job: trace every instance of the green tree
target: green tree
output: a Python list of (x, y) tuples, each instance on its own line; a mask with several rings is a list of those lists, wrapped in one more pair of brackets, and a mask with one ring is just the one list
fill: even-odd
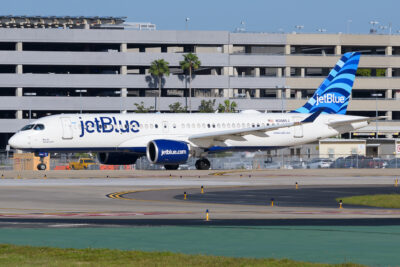
[(182, 61), (180, 61), (180, 65), (182, 69), (182, 70), (190, 72), (189, 73), (189, 111), (191, 114), (192, 109), (191, 102), (192, 91), (191, 93), (192, 72), (197, 69), (201, 66), (201, 62), (200, 61), (196, 55), (192, 53), (189, 53), (184, 55), (184, 60)]
[(202, 113), (214, 113), (215, 111), (214, 105), (215, 105), (216, 100), (214, 99), (212, 100), (207, 100), (209, 101), (203, 100), (202, 99), (200, 106), (198, 108), (199, 112)]
[(160, 111), (160, 107), (159, 98), (161, 97), (162, 81), (163, 76), (169, 76), (170, 72), (169, 67), (169, 63), (163, 59), (158, 59), (160, 60), (154, 60), (151, 64), (150, 68), (149, 69), (149, 73), (154, 76), (158, 78), (158, 83), (159, 91), (158, 98), (156, 102), (157, 110)]
[(219, 103), (218, 110), (220, 113), (224, 113), (235, 112), (236, 110), (237, 105), (236, 102), (232, 101), (232, 102), (229, 100), (225, 100), (224, 103), (224, 105), (220, 104)]
[(144, 102), (142, 100), (140, 104), (136, 103), (133, 104), (136, 106), (136, 110), (133, 112), (138, 113), (148, 113), (152, 110), (154, 110), (154, 108), (155, 107), (151, 106), (147, 108), (144, 106)]
[(386, 69), (376, 69), (376, 76), (379, 77), (385, 77), (386, 75)]
[(171, 112), (174, 113), (183, 113), (187, 112), (187, 107), (183, 107), (180, 102), (175, 102), (174, 104), (170, 104), (169, 107)]
[(371, 76), (371, 69), (357, 69), (356, 75), (358, 76), (369, 77)]

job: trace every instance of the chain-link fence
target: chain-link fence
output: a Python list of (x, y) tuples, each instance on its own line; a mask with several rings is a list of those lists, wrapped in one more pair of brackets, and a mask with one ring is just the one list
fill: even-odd
[[(400, 168), (400, 157), (396, 157), (396, 154), (381, 155), (378, 157), (372, 157), (354, 154), (328, 155), (314, 154), (286, 155), (283, 153), (279, 155), (270, 155), (264, 152), (238, 152), (234, 153), (211, 154), (207, 157), (211, 164), (211, 169), (219, 170), (226, 169), (306, 169), (329, 168)], [(49, 158), (45, 158), (45, 163), (48, 170), (132, 170), (136, 169), (141, 170), (160, 170), (164, 168), (162, 165), (151, 164), (145, 156), (138, 159), (134, 165), (108, 165), (100, 164), (94, 155), (88, 154), (83, 157), (79, 154), (51, 154)], [(37, 165), (41, 163), (40, 158), (32, 156), (17, 157), (17, 154), (4, 152), (0, 152), (0, 170), (37, 170)], [(194, 170), (196, 159), (191, 157), (185, 164), (181, 164), (179, 169), (184, 170)]]

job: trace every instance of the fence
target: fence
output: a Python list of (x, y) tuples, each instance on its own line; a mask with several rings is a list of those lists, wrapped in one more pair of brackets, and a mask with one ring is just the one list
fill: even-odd
[[(335, 155), (335, 159), (330, 155), (313, 154), (289, 155), (270, 155), (266, 153), (257, 152), (255, 153), (245, 152), (229, 153), (213, 154), (207, 156), (211, 163), (211, 168), (216, 170), (227, 169), (304, 169), (327, 168), (400, 168), (400, 158), (393, 154), (382, 155), (379, 157), (370, 157), (359, 155), (349, 155), (351, 154)], [(135, 165), (104, 165), (99, 163), (96, 157), (86, 157), (92, 161), (86, 164), (74, 165), (83, 159), (73, 154), (52, 154), (50, 157), (50, 170), (69, 170), (73, 171), (74, 169), (103, 170), (162, 170), (164, 166), (152, 164), (144, 157), (139, 158)], [(0, 152), (0, 170), (32, 170), (36, 168), (30, 161), (33, 159), (14, 159), (12, 153)], [(179, 165), (181, 170), (194, 170), (196, 159), (191, 157), (187, 163)]]

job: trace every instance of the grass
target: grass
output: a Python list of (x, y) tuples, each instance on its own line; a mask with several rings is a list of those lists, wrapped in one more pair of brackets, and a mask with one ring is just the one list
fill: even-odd
[(343, 205), (347, 204), (358, 205), (375, 207), (390, 208), (400, 208), (400, 194), (379, 194), (375, 195), (371, 195), (357, 196), (341, 198), (336, 199), (339, 203), (340, 199), (343, 201)]
[(348, 263), (339, 265), (335, 265), (312, 263), (302, 262), (285, 259), (264, 259), (236, 258), (217, 256), (195, 255), (189, 255), (167, 252), (154, 252), (128, 251), (104, 249), (67, 249), (43, 247), (17, 246), (4, 244), (0, 246), (0, 266), (99, 266), (180, 266), (227, 266), (231, 267), (236, 266), (350, 266), (362, 266), (356, 264)]

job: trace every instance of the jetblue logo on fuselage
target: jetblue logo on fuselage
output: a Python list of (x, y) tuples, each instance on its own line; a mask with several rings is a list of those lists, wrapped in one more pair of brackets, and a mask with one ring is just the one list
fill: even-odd
[(345, 101), (345, 97), (343, 96), (336, 96), (335, 94), (329, 93), (321, 96), (317, 95), (316, 100), (316, 105), (327, 103), (328, 104), (332, 104), (330, 103), (337, 104), (343, 104)]
[(135, 133), (139, 132), (139, 122), (135, 120), (118, 120), (114, 117), (100, 116), (102, 117), (96, 117), (92, 120), (85, 120), (84, 122), (80, 116), (80, 121), (81, 133), (79, 137), (83, 137), (86, 133), (90, 134), (95, 132), (100, 133), (113, 133), (111, 132), (120, 133), (131, 133), (129, 132)]
[(187, 153), (187, 151), (185, 150), (175, 150), (167, 149), (165, 150), (161, 150), (161, 156), (168, 155), (186, 155)]

